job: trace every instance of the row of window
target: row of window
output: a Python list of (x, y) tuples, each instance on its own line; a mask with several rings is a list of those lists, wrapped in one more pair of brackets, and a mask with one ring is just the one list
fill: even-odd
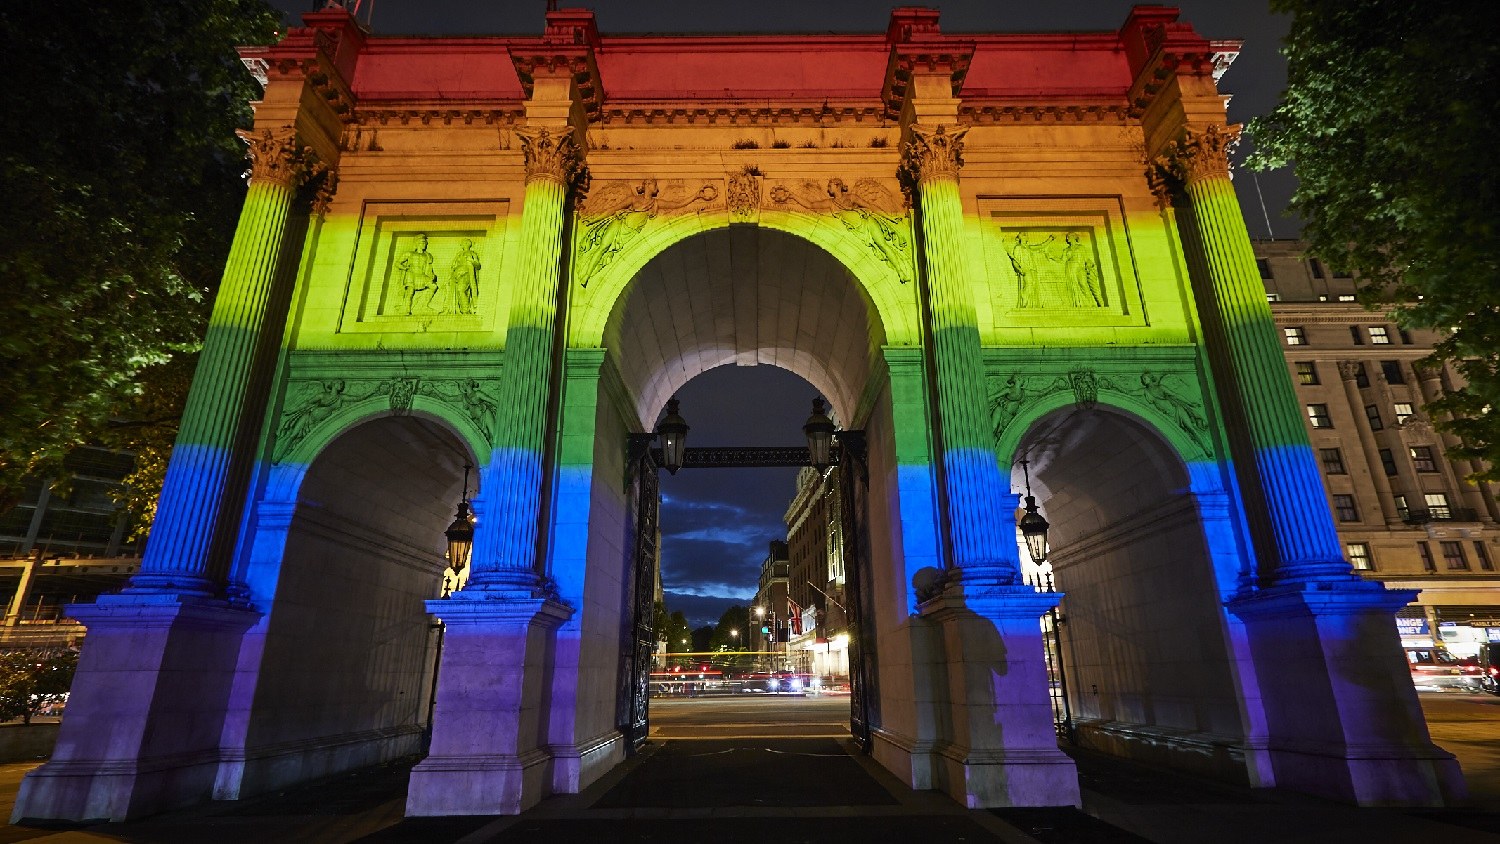
[[(1390, 345), (1392, 342), (1389, 328), (1381, 325), (1363, 327), (1363, 331), (1368, 333), (1369, 343), (1373, 345)], [(1283, 328), (1284, 339), (1287, 346), (1302, 346), (1308, 344), (1305, 327), (1299, 326), (1289, 326)], [(1365, 337), (1361, 326), (1350, 325), (1349, 329), (1353, 345), (1365, 345)], [(1408, 330), (1398, 328), (1397, 332), (1403, 345), (1410, 345), (1414, 342)]]
[[(1431, 446), (1412, 446), (1407, 449), (1415, 470), (1422, 473), (1435, 473), (1439, 471), (1435, 452)], [(1348, 474), (1340, 447), (1319, 448), (1320, 459), (1325, 474), (1334, 475)], [(1379, 449), (1382, 464), (1387, 476), (1395, 476), (1398, 472), (1391, 449)]]
[[(1324, 265), (1318, 259), (1307, 259), (1307, 264), (1312, 278), (1321, 280), (1326, 278)], [(1256, 258), (1257, 268), (1261, 279), (1266, 280), (1272, 279), (1273, 275), (1269, 258)], [(1346, 272), (1334, 272), (1332, 277), (1343, 279), (1353, 277)]]
[[(1438, 547), (1448, 571), (1470, 571), (1470, 564), (1463, 543), (1459, 541), (1440, 541)], [(1346, 543), (1346, 554), (1354, 569), (1364, 571), (1375, 571), (1375, 563), (1369, 544), (1361, 542)], [(1494, 564), (1487, 547), (1483, 541), (1473, 541), (1474, 557), (1481, 571), (1494, 571)], [(1424, 571), (1434, 573), (1438, 570), (1429, 542), (1420, 540), (1417, 544), (1419, 556), (1423, 564)]]
[[(1299, 384), (1304, 385), (1321, 385), (1321, 376), (1315, 361), (1295, 361), (1294, 365)], [(1401, 385), (1406, 383), (1405, 372), (1399, 360), (1381, 360), (1379, 363), (1382, 375), (1388, 384)], [(1354, 379), (1358, 388), (1370, 387), (1370, 380), (1364, 362), (1355, 362), (1355, 374)]]
[[(1441, 521), (1453, 520), (1455, 513), (1448, 496), (1444, 493), (1425, 493), (1423, 497), (1426, 510), (1424, 518), (1428, 520)], [(1360, 522), (1360, 517), (1355, 495), (1350, 494), (1334, 493), (1332, 497), (1334, 511), (1339, 522)], [(1406, 496), (1402, 494), (1394, 495), (1394, 503), (1399, 517), (1405, 522), (1414, 518)]]
[[(1319, 429), (1333, 429), (1333, 425), (1327, 403), (1310, 403), (1305, 406), (1311, 428)], [(1415, 414), (1414, 404), (1407, 402), (1393, 402), (1394, 424), (1402, 425)], [(1372, 431), (1379, 431), (1384, 429), (1384, 421), (1379, 406), (1375, 404), (1365, 405), (1366, 417)]]

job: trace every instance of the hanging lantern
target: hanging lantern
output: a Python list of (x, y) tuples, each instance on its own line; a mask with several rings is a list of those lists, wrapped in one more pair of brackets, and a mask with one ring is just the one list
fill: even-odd
[(655, 427), (660, 441), (663, 466), (669, 473), (674, 474), (683, 465), (685, 454), (685, 439), (690, 428), (678, 412), (679, 401), (673, 397), (666, 405), (667, 416)]
[(813, 398), (813, 411), (803, 428), (807, 439), (811, 464), (820, 472), (831, 464), (831, 444), (836, 427), (825, 411), (825, 404), (821, 398)]
[(1040, 564), (1046, 561), (1049, 552), (1048, 541), (1049, 522), (1040, 514), (1030, 487), (1028, 461), (1023, 459), (1021, 462), (1026, 485), (1025, 511), (1018, 521), (1018, 525), (1028, 549), (1028, 553), (1034, 563)]

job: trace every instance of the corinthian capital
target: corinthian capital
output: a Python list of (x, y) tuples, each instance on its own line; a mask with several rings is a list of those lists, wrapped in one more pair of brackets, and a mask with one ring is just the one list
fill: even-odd
[(282, 185), (290, 189), (300, 186), (307, 176), (311, 151), (298, 143), (293, 129), (289, 127), (274, 131), (269, 129), (258, 132), (243, 130), (236, 130), (237, 136), (248, 145), (247, 156), (251, 162), (250, 178), (252, 182), (265, 181)]
[(1183, 138), (1172, 145), (1169, 155), (1174, 168), (1184, 184), (1190, 186), (1203, 179), (1216, 177), (1227, 178), (1229, 174), (1229, 154), (1238, 141), (1241, 129), (1240, 125), (1220, 126), (1212, 124), (1200, 129), (1185, 128)]
[(933, 179), (946, 178), (956, 179), (959, 171), (963, 164), (962, 154), (967, 127), (929, 126), (914, 124), (910, 127), (911, 137), (903, 149), (900, 176), (911, 185), (916, 186)]
[(579, 176), (581, 169), (581, 156), (570, 128), (527, 127), (518, 127), (514, 131), (520, 140), (524, 157), (527, 182), (537, 179), (550, 179), (568, 187)]

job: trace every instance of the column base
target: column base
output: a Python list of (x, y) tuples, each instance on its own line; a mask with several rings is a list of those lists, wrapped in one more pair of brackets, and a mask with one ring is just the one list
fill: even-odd
[(968, 808), (1082, 805), (1075, 764), (1057, 745), (1041, 637), (1040, 616), (1059, 602), (1060, 593), (1038, 592), (1029, 587), (987, 583), (983, 586), (955, 577), (942, 594), (922, 606), (923, 615), (941, 625), (948, 664), (948, 705), (952, 735), (936, 745), (936, 785)]
[(237, 655), (243, 634), (260, 618), (259, 613), (218, 602), (154, 595), (141, 599), (116, 594), (93, 604), (72, 606), (68, 611), (89, 630), (52, 760), (25, 776), (11, 820), (119, 821), (208, 800), (212, 796), (219, 759), (219, 747)]
[(544, 710), (544, 691), (550, 687), (554, 631), (572, 615), (572, 609), (549, 598), (501, 598), (464, 591), (446, 599), (427, 601), (427, 609), (446, 624), (444, 648), (440, 663), (430, 756), (412, 770), (406, 806), (407, 816), (518, 814), (551, 793), (551, 757), (543, 745), (549, 713)]
[(1366, 806), (1443, 806), (1463, 798), (1467, 792), (1455, 757), (1432, 744), (1401, 650), (1393, 618), (1396, 611), (1415, 596), (1411, 590), (1391, 590), (1376, 582), (1342, 580), (1280, 585), (1229, 602), (1227, 608), (1244, 622), (1266, 717), (1267, 733), (1266, 752), (1276, 785)]

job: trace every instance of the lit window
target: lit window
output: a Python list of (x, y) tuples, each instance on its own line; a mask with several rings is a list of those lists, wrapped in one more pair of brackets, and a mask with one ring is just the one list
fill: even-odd
[(1394, 476), (1398, 474), (1398, 470), (1394, 458), (1392, 449), (1379, 449), (1379, 456), (1384, 471), (1387, 476)]
[(1438, 468), (1432, 446), (1413, 446), (1408, 449), (1415, 468), (1417, 472), (1437, 472)]
[(1447, 495), (1442, 493), (1429, 493), (1424, 495), (1424, 499), (1430, 518), (1437, 520), (1451, 520), (1453, 516), (1452, 509)]
[(1436, 568), (1432, 554), (1428, 543), (1424, 541), (1417, 543), (1419, 554), (1423, 564), (1424, 571), (1431, 572), (1435, 572)]
[(1339, 294), (1337, 297), (1337, 301), (1342, 303), (1355, 302), (1356, 300), (1356, 296), (1352, 294)]
[(1319, 294), (1317, 301), (1322, 302), (1329, 302), (1329, 297), (1325, 294)]
[(1404, 402), (1395, 402), (1393, 406), (1396, 424), (1399, 425), (1403, 424), (1415, 414), (1413, 404)]
[(1354, 496), (1347, 494), (1334, 494), (1332, 497), (1338, 521), (1343, 522), (1357, 522), (1359, 518)]
[(1487, 547), (1483, 541), (1477, 540), (1473, 542), (1476, 557), (1482, 570), (1489, 571), (1494, 571), (1493, 562)]
[(1379, 345), (1383, 345), (1390, 344), (1390, 336), (1387, 328), (1383, 326), (1369, 326), (1370, 340), (1372, 344)]
[(1326, 404), (1307, 404), (1306, 409), (1310, 422), (1312, 428), (1333, 428), (1328, 412), (1328, 408)]
[(1286, 344), (1289, 346), (1295, 346), (1306, 345), (1306, 336), (1303, 327), (1287, 327), (1283, 329)]
[(1346, 468), (1341, 456), (1341, 452), (1339, 448), (1324, 448), (1320, 450), (1320, 457), (1325, 473), (1330, 474), (1346, 474)]
[(1315, 362), (1309, 361), (1300, 361), (1295, 363), (1295, 367), (1299, 383), (1305, 385), (1318, 385), (1320, 381), (1316, 368)]
[(1267, 292), (1267, 301), (1271, 303), (1276, 303), (1281, 301), (1281, 295), (1278, 293), (1273, 293)]
[(1365, 407), (1366, 414), (1371, 430), (1378, 431), (1383, 429), (1383, 422), (1377, 405), (1372, 404)]
[(1394, 496), (1394, 503), (1399, 517), (1404, 521), (1409, 520), (1411, 515), (1406, 496), (1398, 494)]
[(1370, 548), (1368, 543), (1346, 543), (1346, 553), (1350, 562), (1355, 570), (1370, 571), (1374, 569)]
[(1399, 385), (1405, 383), (1404, 374), (1399, 361), (1391, 360), (1380, 361), (1382, 375), (1388, 384)]
[(1445, 567), (1449, 570), (1469, 570), (1469, 565), (1461, 542), (1453, 541), (1441, 541), (1440, 546), (1445, 563)]

